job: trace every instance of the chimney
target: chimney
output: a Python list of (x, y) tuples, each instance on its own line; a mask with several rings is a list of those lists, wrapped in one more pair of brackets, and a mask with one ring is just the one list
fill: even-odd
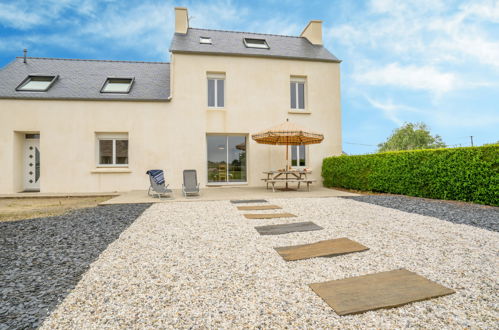
[(322, 32), (322, 21), (320, 20), (311, 20), (302, 32), (300, 36), (305, 38), (313, 44), (316, 45), (323, 45)]
[(183, 7), (175, 7), (175, 33), (186, 34), (189, 26), (188, 19), (188, 12), (187, 8)]
[(24, 63), (27, 63), (27, 49), (24, 49), (23, 51), (24, 55), (23, 60)]

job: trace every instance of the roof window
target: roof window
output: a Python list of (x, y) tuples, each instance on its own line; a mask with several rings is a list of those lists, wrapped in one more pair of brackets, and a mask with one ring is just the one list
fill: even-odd
[(107, 78), (107, 79), (102, 88), (101, 89), (101, 93), (122, 93), (126, 94), (130, 92), (132, 85), (134, 81), (134, 78)]
[(200, 37), (200, 44), (212, 44), (212, 42), (211, 37)]
[(244, 38), (244, 43), (246, 47), (251, 48), (256, 48), (269, 49), (269, 47), (265, 39), (246, 38)]
[(59, 76), (32, 75), (27, 76), (16, 89), (16, 91), (25, 91), (44, 92), (48, 90)]

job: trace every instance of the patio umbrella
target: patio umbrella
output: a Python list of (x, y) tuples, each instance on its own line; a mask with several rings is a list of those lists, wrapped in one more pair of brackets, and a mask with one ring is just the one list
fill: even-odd
[(310, 132), (303, 128), (291, 122), (287, 118), (286, 122), (259, 133), (253, 134), (252, 139), (261, 144), (282, 145), (286, 145), (286, 171), (288, 168), (288, 145), (304, 145), (321, 143), (324, 138), (325, 137), (321, 134)]

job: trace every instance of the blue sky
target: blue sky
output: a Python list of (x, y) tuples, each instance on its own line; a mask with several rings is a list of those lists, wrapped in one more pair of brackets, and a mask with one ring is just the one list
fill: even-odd
[(311, 18), (324, 20), (324, 38), (326, 47), (341, 60), (343, 128), (344, 151), (351, 154), (375, 152), (377, 144), (385, 140), (395, 128), (406, 122), (423, 121), (449, 145), (469, 145), (472, 134), (476, 145), (499, 141), (499, 0), (451, 1), (427, 0), (317, 1), (313, 0), (245, 1), (216, 0), (212, 1), (190, 1), (144, 0), (140, 1), (82, 0), (7, 1), (0, 0), (0, 66), (4, 66), (16, 56), (22, 56), (22, 48), (28, 48), (29, 56), (98, 59), (157, 61), (169, 61), (168, 49), (173, 31), (173, 6), (185, 6), (189, 8), (190, 24), (195, 27), (293, 35), (298, 35)]

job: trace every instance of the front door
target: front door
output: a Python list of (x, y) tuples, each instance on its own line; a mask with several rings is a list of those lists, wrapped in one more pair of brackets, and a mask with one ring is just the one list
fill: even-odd
[(24, 167), (24, 191), (39, 191), (40, 189), (40, 138), (39, 134), (25, 134)]

